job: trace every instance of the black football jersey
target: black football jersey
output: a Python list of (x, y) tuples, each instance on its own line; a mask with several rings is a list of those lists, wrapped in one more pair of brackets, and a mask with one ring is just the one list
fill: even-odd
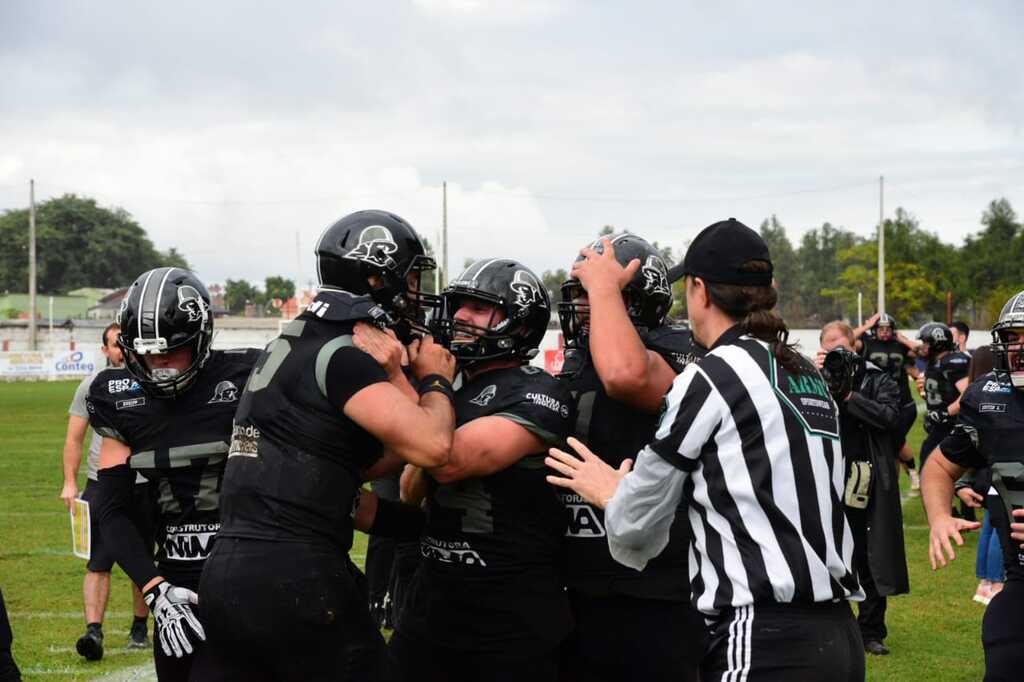
[(127, 464), (155, 485), (157, 493), (157, 565), (165, 577), (180, 576), (197, 580), (220, 526), (219, 493), (232, 431), (232, 424), (241, 392), (259, 354), (257, 349), (213, 350), (191, 387), (176, 398), (154, 398), (145, 393), (126, 369), (108, 368), (99, 373), (91, 385), (87, 402), (91, 425), (98, 434), (124, 442), (132, 450)]
[(384, 370), (371, 356), (354, 347), (352, 334), (357, 320), (371, 320), (376, 307), (368, 297), (355, 297), (342, 291), (322, 291), (304, 313), (291, 322), (262, 354), (242, 396), (236, 418), (222, 494), (222, 536), (285, 542), (324, 542), (345, 553), (351, 547), (353, 532), (351, 522), (352, 503), (361, 483), (361, 471), (378, 459), (382, 451), (382, 443), (343, 413), (344, 404), (360, 390), (375, 383), (389, 380)]
[[(979, 468), (991, 466), (992, 481), (1006, 509), (1007, 518), (1011, 518), (1010, 510), (1024, 508), (1024, 393), (1014, 389), (1006, 377), (993, 372), (981, 377), (969, 385), (961, 401), (958, 422), (951, 435), (944, 439), (940, 445), (943, 454), (951, 461), (964, 467)], [(1004, 560), (1008, 575), (1024, 580), (1024, 551), (1019, 548), (1020, 543), (1010, 538), (1008, 525), (1002, 523)]]
[(946, 408), (960, 397), (960, 393), (955, 384), (968, 375), (970, 357), (965, 353), (958, 351), (952, 351), (947, 353), (938, 360), (929, 364), (926, 370), (924, 386), (925, 392), (925, 401), (929, 410), (933, 410)]
[(895, 339), (883, 341), (873, 337), (864, 337), (861, 351), (861, 355), (891, 376), (899, 386), (901, 406), (913, 402), (913, 398), (907, 376), (907, 369), (912, 366), (913, 362), (910, 356), (911, 352), (909, 348)]
[[(427, 502), (427, 524), (421, 539), (422, 561), (410, 588), (410, 594), (398, 628), (421, 639), (460, 649), (500, 653), (548, 650), (564, 637), (572, 625), (560, 570), (566, 516), (553, 487), (546, 482), (545, 451), (540, 451), (495, 474), (443, 484), (430, 480)], [(456, 427), (485, 416), (498, 416), (519, 424), (551, 446), (565, 447), (574, 417), (570, 394), (555, 378), (532, 366), (489, 370), (464, 383), (455, 394)]]
[[(572, 491), (561, 490), (560, 497), (568, 513), (566, 571), (568, 586), (586, 593), (601, 596), (612, 594), (681, 601), (690, 599), (688, 560), (689, 540), (685, 507), (681, 506), (673, 523), (669, 545), (641, 573), (616, 562), (609, 552), (604, 525), (604, 512)], [(586, 348), (572, 349), (559, 377), (570, 390), (577, 407), (574, 435), (611, 466), (618, 467), (624, 459), (633, 458), (654, 436), (660, 415), (647, 413), (608, 397)], [(645, 346), (661, 355), (677, 373), (703, 353), (703, 349), (694, 343), (688, 329), (664, 326), (644, 335)]]

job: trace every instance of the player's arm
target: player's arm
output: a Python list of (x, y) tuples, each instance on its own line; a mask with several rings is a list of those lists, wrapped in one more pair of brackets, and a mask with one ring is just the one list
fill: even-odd
[(579, 279), (588, 296), (590, 309), (590, 349), (596, 371), (608, 396), (613, 399), (654, 414), (660, 409), (661, 401), (677, 374), (660, 355), (647, 349), (630, 319), (621, 292), (640, 266), (639, 260), (634, 260), (625, 269), (616, 261), (611, 241), (605, 238), (601, 255), (591, 249), (581, 251), (587, 258), (575, 264), (571, 276)]
[(955, 386), (960, 394), (960, 397), (957, 399), (947, 407), (947, 413), (951, 416), (955, 416), (960, 413), (961, 405), (961, 399), (969, 384), (969, 379), (965, 376), (955, 382)]
[(369, 383), (341, 402), (345, 414), (380, 441), (389, 450), (407, 462), (427, 467), (440, 466), (447, 461), (451, 447), (454, 428), (453, 392), (451, 384), (455, 368), (454, 357), (428, 337), (410, 344), (410, 357), (413, 371), (421, 383), (417, 401), (411, 400), (404, 392), (389, 381), (378, 381)]
[(471, 420), (455, 431), (451, 454), (447, 463), (442, 466), (429, 468), (430, 475), (441, 484), (474, 477), (486, 476), (505, 469), (529, 454), (544, 452), (548, 445), (539, 437), (522, 425), (504, 417), (493, 415)]
[(371, 491), (360, 489), (353, 513), (353, 526), (364, 533), (403, 540), (409, 540), (418, 538), (425, 524), (425, 513), (419, 507), (396, 501), (383, 499)]
[(72, 414), (69, 418), (62, 459), (63, 465), (63, 486), (60, 497), (69, 509), (73, 501), (78, 495), (77, 477), (82, 457), (82, 448), (88, 425), (88, 420), (84, 417)]
[(880, 316), (880, 313), (876, 313), (861, 325), (853, 329), (854, 341), (854, 350), (860, 352), (863, 346), (862, 336), (876, 323)]

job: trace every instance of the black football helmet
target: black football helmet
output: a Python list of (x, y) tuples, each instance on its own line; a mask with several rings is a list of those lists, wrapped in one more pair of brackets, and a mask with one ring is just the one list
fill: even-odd
[(994, 369), (998, 372), (1009, 375), (1012, 385), (1019, 390), (1024, 390), (1024, 290), (1009, 298), (1003, 307), (992, 329), (992, 349), (994, 361)]
[[(633, 234), (625, 233), (608, 237), (614, 248), (616, 260), (624, 267), (634, 259), (640, 260), (641, 266), (623, 291), (629, 316), (635, 326), (650, 329), (662, 326), (672, 305), (672, 291), (668, 276), (667, 265), (659, 252), (645, 240)], [(585, 344), (589, 331), (589, 305), (573, 302), (585, 292), (579, 280), (572, 278), (562, 284), (561, 289), (562, 300), (558, 304), (559, 319), (566, 347), (572, 347)], [(599, 239), (588, 246), (603, 254), (603, 242)], [(576, 263), (584, 258), (580, 254)]]
[[(436, 260), (426, 255), (425, 249), (415, 229), (401, 217), (382, 210), (363, 210), (345, 216), (324, 231), (316, 245), (317, 273), (320, 287), (341, 289), (355, 295), (368, 295), (387, 312), (422, 326), (427, 309), (437, 309), (440, 305), (440, 297), (409, 287), (409, 275), (436, 270)], [(380, 277), (382, 286), (372, 289), (367, 281), (370, 276)]]
[[(527, 267), (512, 259), (482, 259), (474, 262), (456, 279), (450, 282), (442, 295), (442, 312), (435, 325), (435, 335), (448, 345), (453, 355), (462, 363), (501, 358), (508, 358), (526, 361), (535, 356), (546, 331), (551, 312), (549, 295), (541, 280)], [(485, 327), (456, 320), (455, 315), (467, 297), (493, 304), (504, 313), (504, 319), (493, 321)]]
[(937, 322), (930, 322), (922, 326), (919, 331), (917, 337), (926, 347), (928, 356), (933, 356), (938, 353), (945, 351), (951, 351), (956, 348), (951, 330), (947, 325)]
[[(121, 328), (118, 343), (123, 352), (127, 370), (136, 378), (147, 393), (155, 397), (175, 397), (190, 387), (209, 356), (213, 334), (213, 318), (208, 290), (195, 274), (185, 269), (173, 267), (160, 267), (142, 274), (133, 283), (122, 301), (116, 320)], [(192, 348), (192, 362), (188, 368), (180, 371), (167, 368), (150, 369), (143, 356), (163, 355), (184, 347)]]

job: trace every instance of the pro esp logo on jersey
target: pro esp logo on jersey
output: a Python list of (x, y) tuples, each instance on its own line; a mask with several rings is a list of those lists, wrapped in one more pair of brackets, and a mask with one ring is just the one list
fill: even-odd
[(177, 289), (178, 309), (187, 314), (189, 322), (195, 322), (204, 318), (206, 314), (206, 303), (202, 298), (198, 290), (191, 286), (187, 285), (183, 285)]
[(220, 527), (219, 523), (213, 524), (197, 523), (195, 524), (183, 524), (179, 526), (167, 526), (166, 533), (162, 548), (167, 559), (179, 561), (202, 561), (207, 557), (212, 547), (213, 540)]
[(982, 392), (1002, 394), (1010, 394), (1013, 390), (1011, 386), (995, 381), (988, 380), (982, 388)]
[(208, 404), (223, 403), (230, 403), (238, 401), (238, 388), (232, 381), (224, 380), (217, 384), (212, 398), (208, 402)]
[(569, 407), (556, 399), (545, 394), (535, 393), (527, 393), (526, 398), (537, 405), (553, 411), (559, 414), (566, 419), (569, 415)]
[(606, 536), (606, 532), (599, 518), (597, 511), (580, 496), (572, 492), (559, 495), (568, 513), (568, 522), (565, 536), (577, 538), (600, 538)]
[(496, 385), (492, 384), (483, 389), (479, 395), (469, 401), (471, 403), (483, 407), (487, 406), (492, 399), (496, 396)]
[(370, 226), (363, 229), (360, 233), (357, 245), (343, 256), (346, 259), (361, 261), (382, 268), (391, 268), (396, 266), (396, 262), (392, 256), (399, 250), (390, 231), (382, 226)]
[(125, 392), (142, 390), (140, 385), (135, 379), (124, 379), (109, 380), (107, 384), (108, 394), (115, 394)]
[(671, 295), (671, 291), (668, 284), (667, 269), (664, 262), (660, 257), (652, 255), (647, 258), (645, 263), (640, 270), (645, 281), (644, 290), (647, 294)]

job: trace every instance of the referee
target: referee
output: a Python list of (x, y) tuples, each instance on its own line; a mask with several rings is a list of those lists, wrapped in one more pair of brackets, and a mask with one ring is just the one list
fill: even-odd
[(665, 548), (678, 504), (689, 502), (688, 518), (694, 541), (690, 570), (693, 599), (710, 626), (710, 642), (702, 667), (702, 679), (713, 681), (819, 680), (862, 681), (865, 673), (863, 644), (847, 600), (864, 598), (852, 568), (853, 537), (843, 511), (844, 461), (840, 446), (837, 408), (814, 365), (788, 345), (786, 324), (772, 309), (777, 301), (768, 246), (757, 233), (732, 218), (707, 227), (692, 243), (683, 262), (688, 315), (695, 339), (710, 350), (702, 360), (689, 366), (675, 379), (653, 442), (641, 450), (631, 473), (628, 459), (616, 471), (574, 438), (569, 443), (583, 459), (553, 449), (546, 462), (566, 477), (548, 476), (552, 483), (570, 488), (604, 509), (610, 553), (619, 562), (640, 570)]

